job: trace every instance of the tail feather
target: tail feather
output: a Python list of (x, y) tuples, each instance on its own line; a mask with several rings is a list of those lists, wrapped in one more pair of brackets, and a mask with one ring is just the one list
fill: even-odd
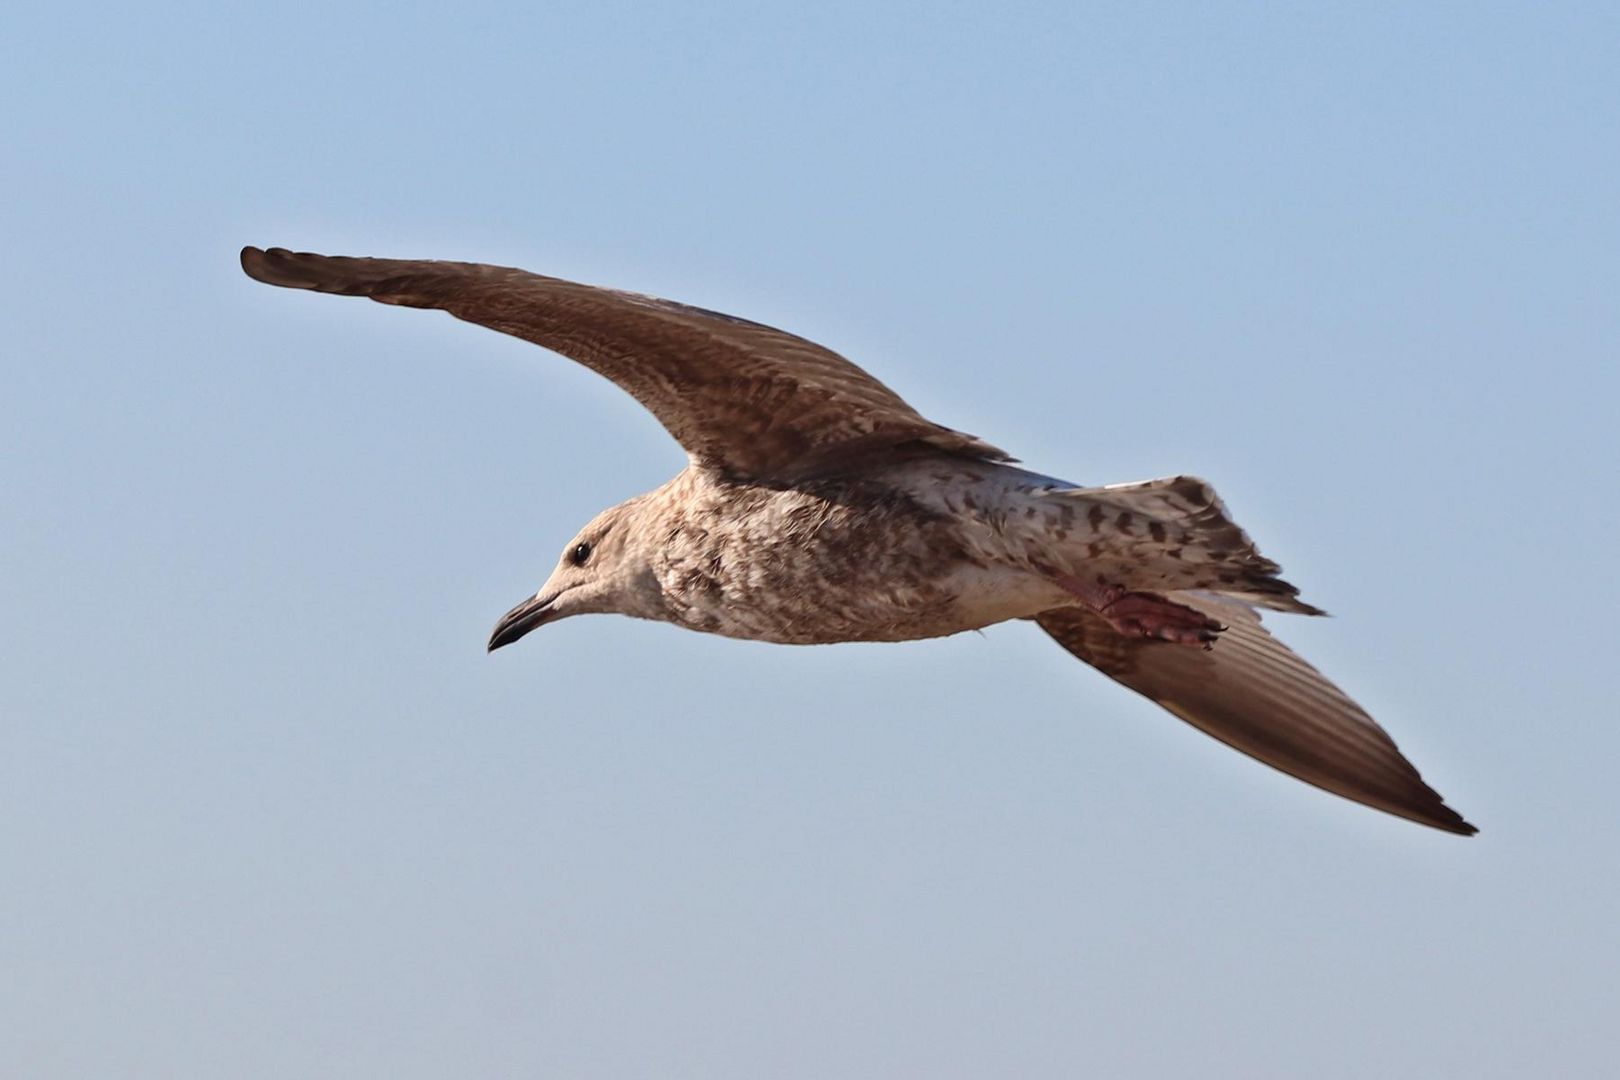
[(1198, 477), (1177, 476), (1136, 483), (1048, 491), (1045, 497), (1072, 500), (1079, 512), (1082, 536), (1088, 536), (1088, 563), (1117, 562), (1121, 570), (1120, 584), (1139, 589), (1158, 591), (1197, 589), (1232, 596), (1268, 609), (1320, 616), (1324, 611), (1298, 599), (1298, 589), (1279, 577), (1280, 565), (1261, 555), (1248, 535), (1233, 521), (1211, 485)]

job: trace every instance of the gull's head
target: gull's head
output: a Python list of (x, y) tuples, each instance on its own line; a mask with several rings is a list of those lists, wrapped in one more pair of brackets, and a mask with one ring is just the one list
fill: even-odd
[(602, 512), (575, 535), (564, 548), (555, 569), (536, 594), (516, 606), (498, 621), (487, 644), (490, 651), (514, 642), (540, 626), (573, 615), (592, 613), (616, 613), (645, 618), (662, 618), (662, 593), (648, 558), (651, 545), (642, 542), (638, 511), (641, 498), (636, 498)]

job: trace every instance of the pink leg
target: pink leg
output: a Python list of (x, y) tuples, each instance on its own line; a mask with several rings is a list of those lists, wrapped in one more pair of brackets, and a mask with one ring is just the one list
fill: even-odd
[(1159, 639), (1179, 644), (1200, 645), (1207, 649), (1225, 627), (1218, 621), (1192, 608), (1151, 592), (1134, 592), (1117, 585), (1093, 585), (1067, 574), (1053, 574), (1059, 584), (1107, 621), (1122, 634)]

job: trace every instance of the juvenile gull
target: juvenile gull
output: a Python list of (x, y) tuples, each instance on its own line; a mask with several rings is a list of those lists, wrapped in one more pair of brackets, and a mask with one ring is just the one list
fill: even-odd
[(663, 486), (602, 511), (571, 540), (544, 586), (501, 618), (488, 643), (493, 651), (547, 623), (584, 613), (620, 613), (733, 637), (794, 644), (910, 640), (949, 635), (1013, 619), (1032, 619), (1067, 651), (1201, 730), (1270, 766), (1331, 792), (1425, 825), (1464, 835), (1477, 831), (1424, 782), (1387, 734), (1355, 702), (1261, 627), (1258, 609), (1318, 615), (1232, 520), (1208, 483), (1189, 476), (1090, 488), (1018, 468), (1006, 453), (972, 436), (929, 422), (869, 374), (830, 350), (769, 326), (678, 303), (481, 264), (339, 257), (248, 247), (241, 252), (243, 270), (260, 282), (447, 312), (560, 353), (614, 381), (648, 408), (689, 454), (689, 465)]

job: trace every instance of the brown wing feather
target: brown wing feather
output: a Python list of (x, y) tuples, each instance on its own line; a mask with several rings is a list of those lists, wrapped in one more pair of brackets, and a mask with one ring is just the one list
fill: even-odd
[(1209, 651), (1119, 634), (1100, 617), (1081, 608), (1061, 608), (1042, 613), (1035, 621), (1066, 650), (1213, 737), (1281, 771), (1341, 796), (1435, 828), (1465, 835), (1478, 831), (1444, 803), (1368, 714), (1317, 671), (1262, 628), (1258, 615), (1247, 605), (1199, 593), (1176, 592), (1169, 595), (1219, 619), (1228, 626)]
[(648, 408), (697, 462), (737, 476), (788, 478), (826, 469), (857, 456), (913, 443), (991, 460), (1009, 460), (1005, 453), (977, 439), (927, 421), (884, 385), (838, 354), (794, 335), (753, 322), (665, 300), (574, 283), (509, 268), (467, 263), (338, 257), (247, 247), (241, 253), (242, 268), (255, 280), (279, 286), (366, 297), (384, 303), (445, 310), (459, 318), (536, 343), (579, 362), (615, 382)]

